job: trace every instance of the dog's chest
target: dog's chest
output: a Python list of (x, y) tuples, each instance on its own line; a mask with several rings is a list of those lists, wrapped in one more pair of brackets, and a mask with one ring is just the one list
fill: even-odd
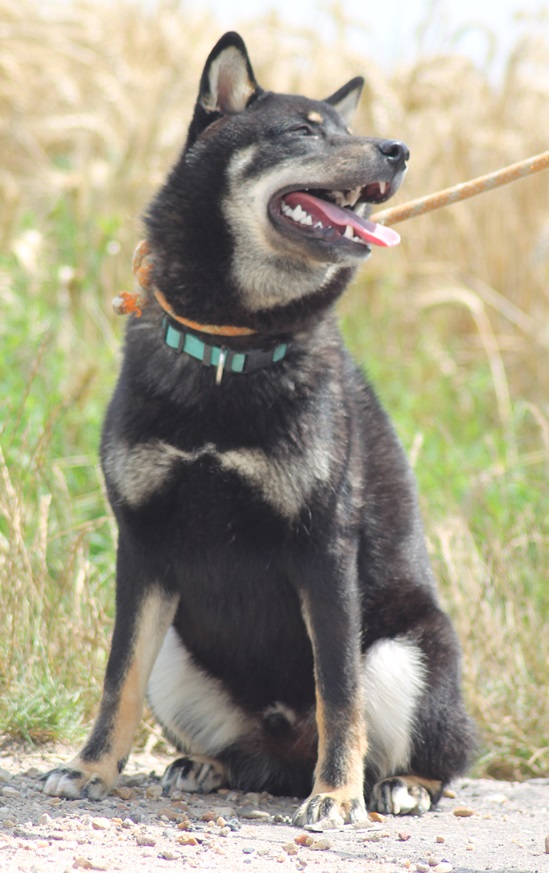
[(103, 454), (103, 466), (107, 482), (116, 491), (120, 501), (135, 510), (166, 498), (173, 501), (175, 491), (185, 499), (194, 495), (196, 507), (201, 503), (200, 496), (211, 492), (219, 502), (233, 501), (237, 503), (243, 499), (260, 501), (286, 520), (295, 520), (316, 491), (329, 483), (334, 463), (334, 445), (331, 422), (315, 417), (297, 432), (283, 433), (267, 445), (221, 446), (214, 441), (206, 441), (197, 446), (184, 448), (169, 440), (154, 437), (132, 444), (120, 438), (107, 439)]

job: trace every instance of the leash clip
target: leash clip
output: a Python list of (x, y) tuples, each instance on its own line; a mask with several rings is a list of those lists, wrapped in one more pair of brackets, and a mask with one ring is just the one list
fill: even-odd
[(225, 364), (227, 356), (227, 349), (222, 347), (220, 350), (219, 359), (216, 370), (215, 384), (218, 385), (221, 383)]

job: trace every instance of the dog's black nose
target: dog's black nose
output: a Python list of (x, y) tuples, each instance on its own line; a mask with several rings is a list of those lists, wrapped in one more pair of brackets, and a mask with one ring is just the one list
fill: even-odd
[(401, 141), (389, 140), (383, 140), (378, 143), (378, 147), (383, 155), (398, 168), (403, 167), (410, 157), (410, 152), (406, 144)]

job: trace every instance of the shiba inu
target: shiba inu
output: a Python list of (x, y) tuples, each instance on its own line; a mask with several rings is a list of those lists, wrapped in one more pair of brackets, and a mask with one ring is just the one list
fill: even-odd
[(328, 818), (337, 823), (361, 819), (367, 807), (386, 813), (422, 813), (438, 800), (444, 786), (467, 766), (473, 733), (460, 696), (460, 651), (452, 626), (440, 607), (426, 550), (413, 476), (387, 414), (344, 348), (332, 307), (374, 246), (392, 246), (397, 234), (368, 220), (372, 205), (386, 201), (399, 188), (410, 154), (402, 141), (355, 136), (349, 127), (364, 81), (357, 77), (323, 101), (269, 92), (258, 86), (242, 39), (230, 32), (217, 43), (206, 62), (184, 151), (145, 215), (147, 249), (151, 265), (149, 299), (141, 317), (130, 316), (120, 377), (106, 417), (101, 448), (102, 466), (118, 528), (116, 619), (100, 712), (86, 744), (75, 760), (46, 774), (44, 791), (58, 796), (101, 798), (112, 788), (127, 759), (146, 695), (166, 734), (183, 753), (163, 775), (165, 790), (210, 791), (222, 786), (306, 797), (294, 817), (298, 825)]

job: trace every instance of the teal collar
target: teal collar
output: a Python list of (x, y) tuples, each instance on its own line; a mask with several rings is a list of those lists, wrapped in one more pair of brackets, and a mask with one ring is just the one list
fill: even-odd
[(164, 343), (176, 352), (186, 354), (201, 362), (205, 366), (216, 367), (216, 384), (220, 384), (224, 372), (248, 374), (275, 364), (283, 360), (288, 352), (289, 343), (282, 343), (266, 348), (259, 348), (238, 352), (224, 346), (212, 345), (199, 338), (197, 334), (189, 329), (175, 324), (167, 315), (162, 321)]

